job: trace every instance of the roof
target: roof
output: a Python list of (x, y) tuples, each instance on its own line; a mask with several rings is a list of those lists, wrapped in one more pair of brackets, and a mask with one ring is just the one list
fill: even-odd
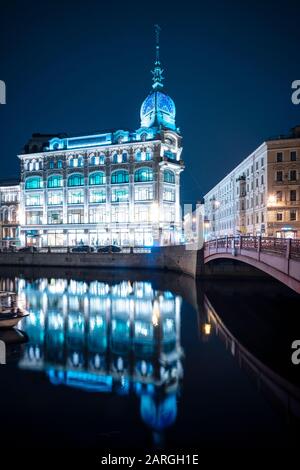
[(7, 178), (3, 179), (0, 179), (0, 187), (2, 187), (15, 186), (20, 184), (20, 179), (18, 178)]

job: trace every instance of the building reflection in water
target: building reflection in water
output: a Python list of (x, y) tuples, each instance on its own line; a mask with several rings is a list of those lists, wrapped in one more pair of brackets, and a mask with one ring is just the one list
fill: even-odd
[(153, 431), (156, 444), (160, 444), (163, 436), (162, 431), (174, 423), (177, 413), (177, 397), (183, 372), (181, 363), (182, 351), (180, 343), (180, 320), (181, 298), (168, 291), (154, 290), (150, 282), (133, 282), (127, 281), (111, 284), (97, 281), (89, 282), (60, 279), (40, 279), (32, 281), (18, 279), (17, 286), (20, 302), (27, 306), (30, 316), (23, 320), (21, 328), (27, 333), (29, 340), (19, 364), (20, 368), (45, 371), (53, 385), (64, 385), (88, 391), (123, 394), (135, 393), (140, 399), (140, 413), (143, 420)]

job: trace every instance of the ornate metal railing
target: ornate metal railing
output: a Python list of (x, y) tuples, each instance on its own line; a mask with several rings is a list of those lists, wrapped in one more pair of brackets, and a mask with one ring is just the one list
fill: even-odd
[(232, 250), (238, 250), (241, 252), (242, 250), (260, 252), (265, 252), (274, 253), (275, 255), (282, 256), (289, 258), (300, 258), (300, 239), (290, 239), (270, 237), (239, 236), (238, 236), (231, 236), (210, 240), (205, 243), (205, 250), (211, 252), (229, 252)]

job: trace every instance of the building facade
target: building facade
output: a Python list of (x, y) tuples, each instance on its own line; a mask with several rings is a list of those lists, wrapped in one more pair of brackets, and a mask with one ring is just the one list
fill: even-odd
[(14, 246), (19, 246), (19, 214), (20, 192), (20, 186), (18, 180), (4, 180), (0, 182), (0, 248), (8, 248)]
[(180, 207), (180, 174), (184, 167), (181, 157), (182, 149), (182, 138), (175, 123), (176, 109), (173, 100), (163, 92), (163, 79), (159, 56), (159, 45), (157, 44), (152, 90), (142, 104), (140, 112), (141, 121), (140, 128), (133, 132), (121, 130), (76, 137), (69, 137), (65, 135), (50, 135), (34, 134), (19, 157), (21, 162), (20, 207), (20, 236), (22, 245), (31, 246), (70, 246), (80, 244), (98, 245), (115, 244), (123, 246), (147, 246), (178, 243), (181, 239), (182, 233)]
[(208, 222), (206, 226), (206, 239), (225, 236), (238, 235), (258, 235), (262, 236), (300, 238), (300, 125), (291, 130), (289, 135), (270, 139), (263, 143), (212, 189), (205, 196), (205, 215)]

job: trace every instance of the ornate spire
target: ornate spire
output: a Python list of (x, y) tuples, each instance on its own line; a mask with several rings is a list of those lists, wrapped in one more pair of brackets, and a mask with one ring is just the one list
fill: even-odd
[(153, 83), (152, 85), (153, 89), (163, 88), (163, 84), (162, 81), (164, 80), (163, 73), (163, 69), (161, 68), (160, 59), (160, 33), (161, 29), (159, 25), (155, 25), (156, 46), (156, 57), (154, 70), (152, 71), (153, 77)]

